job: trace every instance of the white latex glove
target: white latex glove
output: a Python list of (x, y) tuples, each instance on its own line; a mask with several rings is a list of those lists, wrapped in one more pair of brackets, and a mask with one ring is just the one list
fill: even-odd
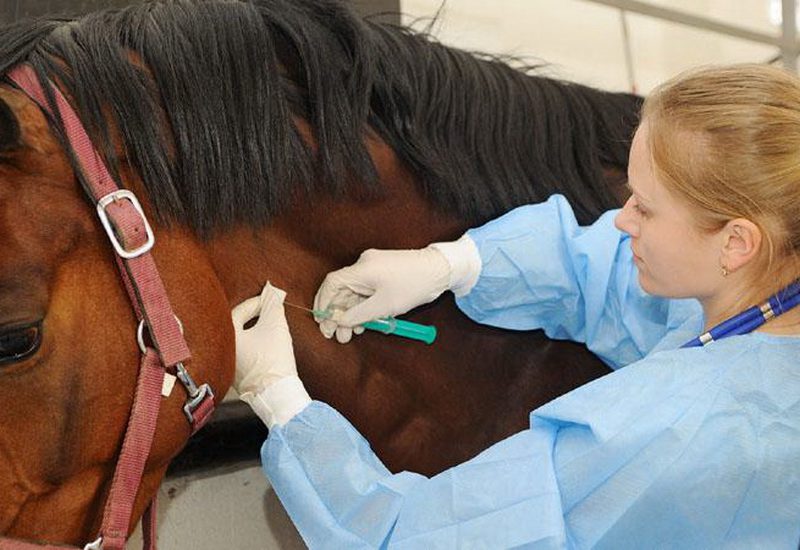
[[(310, 399), (297, 373), (291, 338), (285, 316), (283, 303), (286, 293), (266, 283), (260, 296), (248, 299), (235, 307), (232, 312), (236, 343), (236, 368), (234, 386), (241, 399), (249, 404), (260, 418), (270, 427), (276, 424), (283, 425), (307, 405)], [(256, 316), (258, 321), (251, 327), (245, 330), (245, 325)]]
[(477, 248), (471, 238), (465, 235), (457, 241), (446, 243), (435, 243), (423, 249), (401, 250), (365, 250), (354, 265), (329, 273), (315, 295), (314, 309), (333, 312), (330, 319), (318, 319), (321, 331), (326, 338), (330, 338), (335, 334), (339, 343), (346, 343), (356, 334), (363, 332), (362, 324), (375, 319), (403, 314), (416, 307), (433, 301), (445, 291), (451, 289), (459, 296), (467, 293), (476, 282), (480, 271), (481, 263)]

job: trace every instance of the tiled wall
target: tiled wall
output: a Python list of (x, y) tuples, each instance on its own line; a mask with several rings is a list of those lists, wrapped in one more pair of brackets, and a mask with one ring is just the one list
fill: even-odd
[[(138, 0), (0, 0), (0, 23), (12, 22), (20, 18), (36, 16), (53, 13), (84, 13), (105, 8), (120, 7), (134, 3)], [(399, 22), (399, 0), (354, 0), (353, 3), (359, 13), (366, 15), (373, 14), (390, 14), (383, 17), (393, 22)]]

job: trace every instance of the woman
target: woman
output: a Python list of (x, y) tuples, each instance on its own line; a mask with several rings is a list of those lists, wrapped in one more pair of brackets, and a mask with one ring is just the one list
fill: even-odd
[[(297, 375), (279, 293), (267, 285), (261, 298), (249, 299), (234, 310), (238, 352), (237, 389), (271, 428), (262, 455), (266, 473), (309, 547), (644, 548), (658, 546), (689, 548), (735, 547), (798, 548), (800, 524), (800, 308), (793, 309), (800, 262), (800, 80), (775, 68), (748, 65), (692, 71), (662, 85), (646, 100), (630, 154), (629, 181), (632, 195), (621, 211), (604, 215), (592, 227), (580, 228), (562, 196), (517, 209), (453, 242), (410, 251), (368, 251), (352, 266), (329, 274), (318, 293), (314, 307), (338, 312), (320, 325), (324, 335), (347, 342), (358, 324), (377, 317), (399, 315), (452, 289), (462, 310), (476, 321), (510, 329), (544, 329), (550, 337), (581, 341), (617, 370), (531, 412), (529, 429), (500, 442), (469, 461), (429, 479), (413, 473), (390, 474), (351, 425), (327, 405), (310, 400)], [(776, 294), (770, 305), (719, 325)], [(261, 320), (247, 331), (245, 323), (257, 314)]]

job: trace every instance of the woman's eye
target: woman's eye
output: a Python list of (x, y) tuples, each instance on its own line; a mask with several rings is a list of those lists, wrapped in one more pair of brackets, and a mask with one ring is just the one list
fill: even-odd
[(0, 364), (19, 361), (27, 358), (35, 353), (39, 348), (41, 341), (41, 321), (27, 326), (4, 330), (0, 329)]

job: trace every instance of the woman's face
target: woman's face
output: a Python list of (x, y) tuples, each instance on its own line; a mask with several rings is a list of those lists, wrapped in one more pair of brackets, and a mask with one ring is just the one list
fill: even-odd
[[(673, 298), (695, 297), (701, 300), (711, 297), (717, 292), (722, 281), (720, 253), (722, 242), (719, 234), (705, 232), (698, 228), (689, 207), (680, 199), (669, 192), (657, 179), (653, 168), (647, 139), (648, 125), (646, 121), (641, 124), (634, 137), (630, 153), (628, 173), (629, 183), (632, 194), (615, 220), (616, 227), (631, 236), (630, 241), (641, 287), (649, 294)], [(693, 146), (689, 140), (685, 146)]]

